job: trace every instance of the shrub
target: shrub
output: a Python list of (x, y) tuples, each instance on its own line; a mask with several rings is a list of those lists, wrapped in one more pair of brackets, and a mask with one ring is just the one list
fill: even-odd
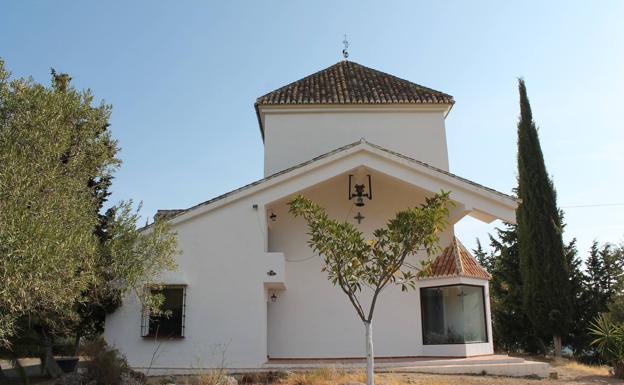
[(88, 360), (86, 365), (88, 378), (96, 381), (98, 385), (118, 385), (121, 381), (122, 374), (129, 371), (128, 365), (125, 356), (116, 349), (109, 346), (104, 339), (100, 337), (84, 345), (82, 349), (83, 354)]
[(246, 373), (241, 376), (239, 382), (242, 384), (269, 384), (274, 383), (287, 378), (289, 376), (289, 372), (283, 371), (270, 371), (266, 372), (260, 372)]
[(624, 378), (624, 323), (615, 323), (607, 314), (602, 314), (596, 317), (589, 327), (589, 333), (594, 339), (591, 344), (596, 348), (606, 361), (613, 365), (615, 377)]

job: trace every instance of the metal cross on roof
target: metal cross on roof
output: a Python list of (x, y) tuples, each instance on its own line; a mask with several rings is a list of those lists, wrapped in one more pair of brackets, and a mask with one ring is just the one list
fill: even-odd
[(347, 39), (347, 35), (345, 33), (344, 35), (344, 41), (343, 39), (344, 48), (342, 51), (343, 56), (345, 60), (347, 59), (349, 55), (348, 51), (349, 43)]

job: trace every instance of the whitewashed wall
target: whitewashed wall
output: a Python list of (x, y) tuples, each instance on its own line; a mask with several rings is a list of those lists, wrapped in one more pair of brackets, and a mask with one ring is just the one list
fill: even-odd
[[(361, 356), (364, 350), (363, 327), (343, 294), (329, 283), (321, 271), (318, 257), (295, 263), (312, 255), (307, 243), (303, 220), (291, 218), (284, 205), (284, 199), (302, 190), (312, 198), (328, 208), (331, 215), (340, 219), (351, 219), (358, 211), (347, 199), (347, 175), (365, 164), (385, 172), (372, 171), (374, 200), (360, 210), (365, 218), (361, 228), (370, 235), (372, 229), (380, 226), (398, 210), (421, 202), (424, 196), (422, 191), (389, 175), (428, 187), (430, 191), (449, 190), (468, 207), (506, 215), (513, 212), (512, 204), (499, 198), (476, 195), (471, 187), (453, 189), (446, 178), (437, 180), (413, 171), (403, 162), (393, 161), (371, 152), (363, 145), (298, 170), (296, 175), (283, 175), (241, 194), (225, 198), (211, 205), (197, 208), (188, 214), (172, 220), (184, 255), (178, 256), (179, 272), (163, 278), (162, 283), (180, 283), (182, 279), (187, 285), (186, 328), (184, 339), (159, 343), (140, 337), (141, 310), (130, 297), (119, 310), (106, 318), (105, 338), (125, 353), (131, 366), (144, 370), (151, 365), (153, 372), (216, 366), (220, 361), (219, 348), (227, 345), (226, 364), (229, 368), (257, 368), (267, 361), (267, 353), (274, 357), (342, 357)], [(396, 289), (389, 289), (382, 294), (374, 323), (376, 355), (389, 356), (485, 354), (491, 351), (491, 344), (467, 345), (461, 353), (458, 347), (421, 347), (419, 292), (401, 293)], [(279, 218), (267, 228), (266, 216), (273, 209)], [(266, 299), (275, 289), (279, 299), (274, 304)], [(450, 229), (442, 239), (442, 247), (450, 242), (452, 234)], [(273, 269), (277, 274), (271, 277), (266, 274)]]
[[(267, 262), (273, 260), (272, 256), (264, 253), (266, 230), (262, 228), (264, 214), (252, 208), (250, 200), (240, 200), (210, 213), (176, 225), (179, 243), (184, 253), (177, 258), (179, 269), (187, 284), (185, 339), (163, 341), (151, 366), (155, 368), (182, 368), (213, 367), (218, 365), (222, 355), (218, 354), (220, 347), (227, 346), (227, 365), (236, 368), (257, 367), (266, 360), (266, 302), (264, 284), (267, 270), (279, 270), (279, 264), (271, 265)], [(154, 351), (159, 345), (152, 339), (142, 338), (140, 334), (140, 308), (131, 298), (115, 313), (106, 318), (105, 338), (125, 353), (132, 367), (148, 368)], [(171, 283), (164, 279), (162, 283)]]
[(398, 110), (380, 107), (376, 108), (341, 110), (324, 109), (320, 110), (265, 109), (264, 121), (265, 149), (265, 176), (282, 170), (363, 138), (370, 142), (448, 171), (448, 155), (447, 150), (443, 106), (436, 111), (422, 111), (414, 108)]
[[(269, 304), (268, 342), (269, 356), (273, 358), (304, 358), (359, 357), (364, 356), (364, 327), (348, 299), (337, 286), (333, 286), (327, 279), (326, 273), (321, 272), (321, 261), (307, 245), (307, 229), (304, 220), (292, 218), (284, 205), (277, 205), (273, 208), (278, 215), (277, 221), (270, 224), (269, 249), (285, 253), (286, 262), (287, 290), (274, 292), (279, 297), (277, 301)], [(383, 226), (397, 211), (424, 203), (424, 193), (409, 185), (379, 174), (372, 174), (374, 199), (361, 208), (354, 207), (353, 203), (347, 200), (348, 175), (343, 175), (304, 192), (306, 196), (325, 207), (331, 217), (349, 221), (366, 233), (368, 239), (372, 239), (372, 230)], [(397, 287), (390, 287), (380, 295), (373, 323), (375, 354), (381, 356), (417, 356), (422, 354), (420, 306), (417, 292), (404, 293)], [(452, 238), (452, 228), (442, 235), (441, 244), (447, 246)], [(360, 226), (353, 217), (359, 212), (366, 217)], [(419, 263), (415, 257), (410, 262), (415, 265)], [(370, 298), (364, 298), (363, 303), (368, 304)]]

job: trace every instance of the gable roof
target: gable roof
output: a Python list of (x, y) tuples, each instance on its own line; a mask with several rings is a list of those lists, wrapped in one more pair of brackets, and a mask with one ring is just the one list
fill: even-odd
[(478, 262), (455, 236), (448, 247), (447, 246), (439, 256), (435, 258), (430, 267), (428, 274), (419, 279), (430, 279), (456, 277), (464, 277), (490, 280), (490, 275)]
[(242, 196), (246, 193), (251, 193), (262, 186), (267, 186), (275, 181), (290, 177), (300, 171), (328, 159), (346, 152), (360, 148), (367, 148), (372, 151), (376, 150), (385, 156), (390, 157), (398, 158), (406, 161), (412, 165), (429, 171), (440, 176), (445, 176), (455, 181), (465, 185), (469, 185), (485, 193), (492, 194), (509, 201), (518, 202), (514, 197), (453, 174), (447, 171), (387, 149), (369, 142), (363, 139), (346, 145), (311, 159), (278, 172), (216, 197), (193, 206), (186, 209), (166, 210), (167, 214), (164, 219), (169, 220), (182, 216), (186, 214), (204, 207), (216, 204), (222, 201), (234, 199), (238, 196)]
[(336, 104), (340, 105), (421, 104), (454, 104), (453, 96), (356, 63), (352, 61), (343, 60), (329, 67), (263, 95), (256, 100), (255, 107), (262, 134), (264, 138), (263, 124), (259, 111), (259, 106), (278, 105), (327, 105)]
[(415, 104), (430, 103), (450, 104), (454, 103), (453, 97), (449, 95), (351, 61), (343, 60), (327, 68), (284, 86), (262, 96), (257, 99), (256, 105), (313, 104), (374, 104), (411, 103)]

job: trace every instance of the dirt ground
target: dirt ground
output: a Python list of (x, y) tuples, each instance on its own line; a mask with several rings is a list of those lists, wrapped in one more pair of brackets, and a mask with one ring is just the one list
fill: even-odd
[[(554, 370), (558, 375), (558, 379), (538, 379), (467, 375), (447, 375), (412, 373), (381, 373), (376, 376), (377, 385), (534, 385), (573, 385), (586, 384), (590, 385), (607, 384), (624, 384), (624, 380), (620, 380), (609, 376), (607, 367), (598, 367), (581, 365), (567, 360), (556, 362), (550, 362)], [(365, 373), (338, 373), (327, 370), (305, 373), (295, 373), (289, 377), (274, 383), (282, 385), (337, 385), (350, 382), (365, 382)], [(32, 378), (30, 383), (40, 385), (52, 385), (56, 381), (40, 378)], [(19, 385), (18, 381), (9, 381), (5, 379), (2, 385)], [(180, 379), (177, 385), (184, 385), (188, 382)], [(267, 385), (264, 381), (255, 383), (254, 385)], [(149, 383), (158, 383), (153, 378)]]

